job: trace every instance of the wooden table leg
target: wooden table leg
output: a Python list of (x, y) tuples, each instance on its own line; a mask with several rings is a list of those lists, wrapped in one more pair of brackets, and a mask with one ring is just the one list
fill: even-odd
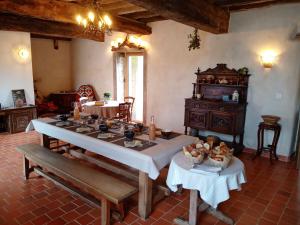
[(191, 190), (190, 193), (190, 198), (189, 215), (189, 224), (192, 225), (196, 225), (197, 223), (197, 216), (198, 200), (198, 191), (196, 190)]
[(152, 209), (152, 181), (149, 177), (148, 174), (140, 171), (139, 174), (139, 191), (138, 210), (139, 214), (142, 219), (147, 219)]
[(190, 193), (190, 198), (189, 215), (189, 220), (188, 222), (183, 219), (179, 218), (175, 218), (173, 222), (176, 224), (181, 225), (197, 225), (197, 220), (198, 202), (198, 191), (196, 190), (191, 190)]
[(44, 134), (40, 134), (40, 142), (41, 146), (45, 147), (46, 148), (50, 148), (50, 143), (49, 136)]

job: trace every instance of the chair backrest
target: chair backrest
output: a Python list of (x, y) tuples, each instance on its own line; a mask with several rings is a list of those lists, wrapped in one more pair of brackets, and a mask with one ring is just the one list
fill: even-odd
[(130, 122), (132, 118), (131, 119), (132, 115), (132, 113), (135, 100), (135, 98), (130, 96), (125, 96), (124, 98), (124, 102), (127, 103), (131, 103), (131, 105), (129, 111), (130, 113), (129, 118)]
[(119, 117), (117, 118), (122, 119), (123, 119), (127, 121), (128, 122), (130, 118), (130, 113), (131, 103), (126, 102), (124, 103), (120, 103), (119, 106)]
[(78, 88), (77, 93), (77, 101), (82, 97), (86, 97), (92, 100), (95, 100), (95, 95), (93, 87), (90, 85), (82, 85)]
[(132, 104), (132, 106), (133, 106), (135, 99), (134, 97), (129, 96), (125, 96), (124, 98), (124, 102), (128, 102)]

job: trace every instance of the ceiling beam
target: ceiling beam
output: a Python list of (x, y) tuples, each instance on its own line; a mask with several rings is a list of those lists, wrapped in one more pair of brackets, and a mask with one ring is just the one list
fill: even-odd
[[(49, 0), (13, 0), (15, 1), (7, 0), (0, 0), (0, 12), (10, 13), (20, 15), (32, 17), (34, 18), (52, 21), (75, 24), (75, 16), (78, 14), (84, 15), (88, 13), (88, 8), (87, 8), (75, 3), (55, 0), (47, 1)], [(143, 23), (133, 20), (123, 18), (116, 16), (112, 16), (113, 25), (112, 26), (112, 30), (116, 31), (120, 31), (128, 33), (147, 34), (151, 34), (151, 28)]]
[(136, 19), (134, 20), (138, 19), (147, 18), (155, 16), (159, 16), (158, 14), (149, 12), (150, 11), (145, 11), (141, 12), (137, 12), (129, 13), (122, 16), (126, 16), (127, 18)]
[(196, 28), (213, 33), (217, 34), (224, 33), (228, 32), (229, 21), (230, 15), (228, 11), (221, 8), (213, 4), (206, 0), (126, 0), (129, 2), (136, 5), (146, 9), (152, 13), (156, 13), (165, 18), (173, 20)]
[(28, 32), (34, 34), (51, 36), (52, 37), (74, 38), (87, 39), (103, 42), (104, 40), (104, 33), (93, 34), (84, 32), (83, 29), (74, 24), (57, 22), (51, 21), (47, 21), (39, 19), (24, 16), (20, 16), (12, 14), (4, 13), (0, 13), (0, 30), (11, 31), (15, 31)]
[(245, 10), (249, 9), (263, 7), (278, 4), (295, 3), (299, 3), (300, 1), (300, 0), (216, 0), (214, 3), (219, 6), (224, 8), (228, 8), (230, 11)]

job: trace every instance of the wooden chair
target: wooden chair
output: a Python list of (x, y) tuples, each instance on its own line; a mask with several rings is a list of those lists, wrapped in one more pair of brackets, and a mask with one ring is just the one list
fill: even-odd
[(124, 102), (127, 103), (131, 103), (131, 105), (129, 111), (130, 112), (129, 119), (131, 122), (132, 118), (132, 113), (135, 100), (135, 98), (130, 96), (125, 96), (124, 98)]
[(119, 106), (119, 110), (118, 115), (114, 118), (117, 119), (122, 120), (128, 122), (129, 122), (131, 118), (130, 117), (130, 113), (131, 103), (127, 102), (123, 103), (120, 103)]

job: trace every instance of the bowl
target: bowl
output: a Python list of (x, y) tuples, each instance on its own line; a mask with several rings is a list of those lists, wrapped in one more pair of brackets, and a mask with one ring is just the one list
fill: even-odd
[(68, 120), (69, 116), (65, 114), (59, 116), (59, 120), (64, 121), (62, 122), (66, 122)]
[(134, 131), (130, 130), (126, 130), (124, 133), (125, 136), (128, 141), (133, 141), (133, 139), (135, 135)]
[(261, 116), (264, 122), (264, 123), (272, 125), (277, 124), (277, 123), (280, 119), (280, 117), (272, 115), (263, 115)]
[(161, 133), (163, 137), (167, 138), (171, 135), (172, 131), (173, 130), (168, 129), (164, 129), (160, 131), (162, 132)]
[(142, 123), (138, 123), (136, 125), (135, 123), (135, 127), (139, 130), (137, 131), (142, 132), (144, 127), (144, 124)]
[(108, 130), (108, 126), (105, 124), (100, 124), (99, 126), (99, 130), (102, 132), (107, 132)]
[(99, 117), (99, 115), (97, 114), (91, 114), (91, 118), (94, 120), (97, 120)]

